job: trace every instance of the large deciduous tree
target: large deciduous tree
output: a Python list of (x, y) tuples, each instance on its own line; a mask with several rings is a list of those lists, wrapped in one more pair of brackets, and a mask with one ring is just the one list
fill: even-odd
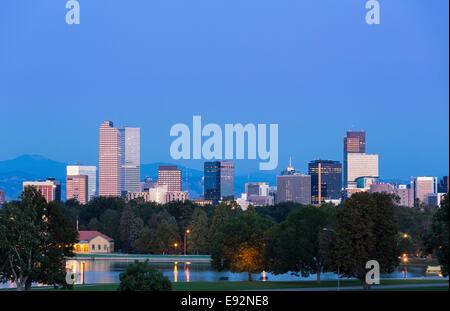
[(449, 197), (446, 193), (439, 209), (434, 216), (431, 229), (427, 238), (427, 247), (430, 252), (434, 250), (437, 256), (439, 262), (441, 266), (443, 275), (448, 276), (449, 272), (448, 268), (449, 262)]
[(14, 201), (6, 204), (0, 212), (0, 281), (14, 281), (18, 290), (30, 290), (33, 282), (56, 285), (65, 284), (65, 258), (73, 255), (73, 247), (78, 235), (71, 220), (65, 217), (56, 203), (47, 204), (44, 197), (33, 187), (26, 187), (21, 196), (21, 201)]
[(397, 224), (394, 214), (395, 205), (392, 196), (385, 193), (377, 193), (371, 194), (364, 192), (360, 192), (352, 195), (336, 213), (336, 228), (337, 238), (328, 238), (331, 242), (326, 245), (324, 253), (327, 264), (336, 272), (339, 266), (340, 274), (345, 277), (353, 277), (361, 280), (365, 290), (370, 289), (370, 284), (366, 284), (366, 265), (369, 260), (376, 260), (379, 264), (381, 273), (391, 273), (398, 264), (398, 237)]
[(303, 207), (298, 210), (291, 213), (286, 220), (272, 229), (268, 235), (270, 241), (267, 248), (265, 257), (268, 263), (269, 270), (275, 274), (279, 274), (291, 272), (295, 274), (299, 273), (306, 278), (311, 273), (316, 273), (317, 277), (317, 283), (320, 283), (320, 278), (324, 263), (320, 250), (319, 238), (323, 228), (331, 226), (336, 208), (325, 205), (320, 207), (310, 206)]
[(227, 221), (222, 227), (216, 236), (216, 240), (212, 242), (213, 245), (211, 254), (213, 267), (219, 271), (229, 269), (234, 273), (244, 272), (248, 272), (248, 280), (252, 281), (252, 273), (258, 273), (263, 271), (265, 267), (264, 262), (264, 251), (267, 243), (265, 233), (274, 223), (257, 215), (253, 208), (249, 208), (247, 211)]
[(189, 243), (187, 243), (188, 252), (197, 254), (202, 253), (207, 253), (208, 249), (208, 218), (206, 213), (202, 209), (197, 207), (194, 210), (191, 221), (189, 227), (190, 231), (189, 238)]

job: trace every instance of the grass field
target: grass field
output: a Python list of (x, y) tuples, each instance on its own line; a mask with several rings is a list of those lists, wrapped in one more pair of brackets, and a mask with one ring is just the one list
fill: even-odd
[[(337, 281), (322, 281), (320, 285), (318, 285), (313, 281), (285, 282), (261, 282), (256, 281), (252, 282), (184, 282), (172, 283), (173, 289), (175, 291), (221, 291), (244, 290), (280, 289), (305, 288), (330, 287), (337, 287)], [(90, 285), (77, 285), (70, 291), (116, 291), (119, 284), (92, 284)], [(406, 280), (382, 280), (380, 285), (397, 285), (420, 284), (425, 284), (442, 283), (446, 280)], [(420, 290), (432, 291), (441, 290), (448, 291), (450, 287), (437, 285), (436, 287), (399, 288), (385, 289), (376, 289), (374, 290), (405, 291), (422, 291)], [(339, 282), (341, 287), (356, 286), (360, 286), (361, 282), (354, 280), (347, 280)], [(38, 291), (54, 291), (53, 287), (36, 287), (31, 290)]]

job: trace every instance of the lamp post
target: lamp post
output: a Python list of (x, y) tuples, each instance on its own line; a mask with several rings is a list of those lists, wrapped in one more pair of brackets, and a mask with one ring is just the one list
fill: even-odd
[[(337, 280), (338, 282), (338, 291), (340, 291), (340, 277), (339, 264), (338, 262), (337, 268), (338, 272), (337, 270), (338, 276)], [(321, 230), (331, 232), (337, 237), (337, 234), (335, 230), (330, 228), (324, 228)]]
[(188, 228), (185, 232), (184, 237), (184, 256), (186, 256), (186, 248), (187, 238), (187, 234), (191, 233), (190, 232), (190, 231)]
[(177, 247), (178, 249), (178, 243), (174, 243), (173, 246), (175, 247), (176, 251), (177, 252), (178, 252)]

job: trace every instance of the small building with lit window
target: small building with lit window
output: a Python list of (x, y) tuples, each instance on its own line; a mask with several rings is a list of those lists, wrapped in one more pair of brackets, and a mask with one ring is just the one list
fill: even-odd
[(78, 242), (74, 246), (74, 253), (84, 254), (88, 253), (92, 254), (101, 253), (114, 253), (114, 240), (108, 236), (97, 231), (78, 231)]

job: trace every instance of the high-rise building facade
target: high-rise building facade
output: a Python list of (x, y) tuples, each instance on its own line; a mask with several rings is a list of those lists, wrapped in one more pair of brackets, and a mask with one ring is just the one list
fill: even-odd
[(178, 169), (176, 165), (161, 165), (159, 166), (158, 167), (158, 183), (162, 185), (167, 185), (168, 187), (168, 191), (171, 192), (181, 192), (182, 190), (182, 170)]
[(281, 176), (277, 176), (277, 184), (276, 199), (276, 203), (289, 202), (293, 202), (303, 204), (311, 204), (311, 175), (303, 175), (296, 171), (292, 165), (292, 160), (290, 160), (289, 167), (281, 172)]
[(346, 180), (345, 179), (346, 188), (356, 187), (356, 183), (358, 178), (362, 177), (379, 178), (379, 160), (377, 154), (353, 153), (348, 153), (346, 156), (347, 169)]
[(121, 195), (122, 189), (122, 172), (121, 168), (122, 160), (122, 144), (118, 130), (113, 126), (113, 122), (109, 121), (106, 121), (101, 124), (99, 131), (99, 196), (108, 196), (117, 197)]
[(23, 182), (23, 189), (25, 190), (26, 187), (31, 186), (35, 187), (44, 197), (46, 199), (47, 203), (54, 201), (61, 201), (61, 182), (58, 180), (53, 179), (55, 178), (49, 178), (44, 181), (27, 181)]
[(348, 172), (347, 154), (351, 153), (366, 153), (366, 136), (364, 131), (348, 131), (346, 137), (344, 137), (344, 166), (343, 179), (344, 187), (347, 188)]
[(216, 161), (212, 162), (204, 162), (204, 199), (213, 201), (213, 204), (217, 204), (221, 200), (234, 199), (234, 163), (227, 161)]
[(444, 176), (440, 181), (438, 185), (438, 192), (441, 193), (448, 193), (449, 191), (449, 176)]
[(257, 182), (253, 183), (246, 183), (245, 186), (245, 192), (247, 196), (247, 198), (251, 196), (269, 196), (269, 184), (264, 182)]
[(132, 127), (123, 127), (118, 130), (118, 132), (120, 139), (122, 155), (121, 170), (121, 187), (122, 195), (126, 195), (127, 192), (136, 192), (140, 191), (140, 128)]
[(297, 173), (298, 174), (294, 174), (277, 176), (277, 203), (288, 202), (293, 202), (308, 205), (306, 204), (311, 204), (311, 176)]
[(424, 203), (425, 203), (425, 198), (427, 194), (433, 193), (437, 193), (437, 177), (413, 177), (412, 180), (414, 192), (414, 201), (419, 200), (419, 202)]
[(72, 165), (71, 165), (66, 167), (66, 175), (69, 176), (86, 175), (88, 180), (87, 179), (88, 185), (88, 193), (87, 200), (88, 202), (92, 199), (97, 195), (97, 167), (95, 166)]
[(398, 201), (395, 201), (395, 204), (400, 206), (413, 207), (414, 205), (414, 193), (413, 188), (406, 185), (398, 185), (387, 183), (379, 182), (375, 182), (370, 184), (368, 192), (371, 193), (382, 193), (393, 194), (398, 197)]
[(308, 168), (308, 173), (311, 177), (311, 203), (316, 204), (321, 204), (328, 200), (339, 200), (342, 196), (342, 165), (339, 161), (325, 160), (314, 160), (309, 163)]
[(75, 199), (81, 204), (85, 205), (88, 201), (88, 175), (67, 175), (66, 180), (66, 200)]

